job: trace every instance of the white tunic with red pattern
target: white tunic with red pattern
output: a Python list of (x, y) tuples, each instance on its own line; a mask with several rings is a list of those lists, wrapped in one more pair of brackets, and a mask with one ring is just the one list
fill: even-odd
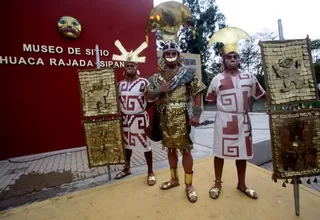
[(214, 139), (213, 154), (219, 158), (228, 159), (246, 160), (252, 158), (254, 154), (253, 149), (251, 131), (251, 125), (249, 116), (247, 112), (250, 104), (250, 95), (257, 99), (261, 97), (266, 93), (261, 86), (254, 75), (249, 73), (242, 73), (237, 76), (230, 76), (224, 73), (216, 75), (211, 82), (207, 93), (206, 100), (212, 102), (216, 102), (217, 108), (218, 110), (216, 116), (214, 130)]
[(151, 147), (150, 142), (145, 133), (145, 128), (149, 126), (149, 120), (148, 113), (145, 111), (147, 106), (147, 100), (144, 94), (145, 88), (149, 83), (147, 79), (140, 77), (132, 82), (124, 80), (118, 83), (120, 106), (121, 111), (123, 114), (122, 119), (123, 131), (125, 146), (126, 149), (137, 149), (146, 152), (150, 151)]

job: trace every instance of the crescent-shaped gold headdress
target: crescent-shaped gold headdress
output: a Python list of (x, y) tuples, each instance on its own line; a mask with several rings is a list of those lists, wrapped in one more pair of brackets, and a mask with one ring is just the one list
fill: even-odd
[(210, 47), (215, 43), (223, 43), (224, 45), (222, 48), (222, 54), (224, 55), (228, 54), (232, 52), (239, 53), (238, 48), (238, 41), (243, 39), (246, 40), (250, 40), (251, 38), (248, 33), (247, 33), (241, 29), (234, 27), (226, 27), (221, 29), (215, 33), (214, 34), (209, 41), (208, 46), (209, 47)]
[(147, 20), (146, 31), (146, 42), (148, 42), (148, 37), (150, 32), (154, 32), (157, 28), (162, 31), (163, 41), (175, 40), (178, 38), (177, 34), (182, 24), (188, 28), (190, 23), (193, 19), (191, 12), (186, 6), (181, 3), (173, 1), (168, 1), (158, 5), (151, 11)]

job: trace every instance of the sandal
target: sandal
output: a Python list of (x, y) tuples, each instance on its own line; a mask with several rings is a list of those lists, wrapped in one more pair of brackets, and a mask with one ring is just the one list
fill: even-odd
[(238, 186), (237, 185), (237, 189), (249, 197), (253, 199), (258, 199), (258, 197), (256, 191), (248, 188), (244, 189), (242, 189)]
[(114, 179), (120, 179), (125, 177), (131, 174), (130, 169), (126, 168), (124, 169), (119, 173), (117, 174), (116, 175)]
[(151, 175), (148, 175), (147, 179), (147, 183), (150, 187), (151, 186), (155, 185), (156, 181), (155, 175), (154, 174), (149, 174)]
[(198, 198), (196, 193), (193, 187), (191, 185), (192, 189), (190, 189), (190, 186), (186, 188), (186, 191), (187, 197), (189, 201), (189, 202), (194, 203), (197, 201), (197, 197)]
[(160, 189), (162, 190), (166, 190), (171, 188), (176, 187), (180, 185), (178, 180), (172, 180), (165, 182), (160, 185)]
[[(215, 180), (215, 184), (213, 185), (209, 191), (209, 196), (213, 199), (218, 199), (218, 197), (219, 197), (222, 186), (221, 185), (222, 181), (218, 180)], [(216, 186), (217, 182), (220, 186), (218, 187)]]

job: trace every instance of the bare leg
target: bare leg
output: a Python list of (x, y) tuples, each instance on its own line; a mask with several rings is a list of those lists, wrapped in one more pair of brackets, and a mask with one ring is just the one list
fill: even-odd
[(151, 186), (155, 185), (156, 181), (155, 174), (154, 176), (153, 169), (153, 162), (152, 158), (153, 154), (152, 155), (152, 150), (151, 150), (147, 152), (144, 152), (144, 153), (146, 160), (148, 168), (147, 183), (150, 187)]
[(168, 148), (168, 159), (170, 168), (171, 178), (169, 181), (165, 182), (160, 185), (160, 189), (164, 190), (169, 189), (173, 187), (181, 185), (179, 183), (179, 178), (177, 169), (178, 161), (178, 157), (176, 149)]
[(177, 168), (178, 162), (178, 157), (176, 149), (169, 148), (168, 151), (168, 159), (170, 167), (171, 168)]
[(146, 152), (144, 152), (144, 156), (145, 156), (148, 169), (148, 175), (153, 174), (153, 153), (151, 149), (150, 151)]
[(193, 171), (193, 159), (192, 155), (190, 151), (184, 151), (182, 155), (182, 163), (185, 173), (192, 173)]
[(125, 150), (127, 161), (125, 169), (130, 169), (131, 160), (132, 154), (132, 150), (129, 149), (125, 149)]
[(214, 162), (215, 178), (215, 186), (219, 188), (221, 188), (221, 182), (223, 169), (224, 163), (224, 159), (217, 157), (214, 158)]
[(182, 156), (182, 163), (184, 168), (185, 174), (185, 181), (186, 189), (188, 200), (192, 203), (196, 202), (197, 200), (197, 196), (194, 188), (192, 184), (193, 174), (193, 159), (192, 155), (190, 151), (183, 151)]
[(246, 169), (247, 161), (245, 160), (236, 160), (236, 164), (238, 176), (238, 186), (242, 189), (246, 189), (246, 185), (245, 180)]
[(214, 184), (211, 188), (209, 192), (209, 196), (213, 199), (217, 199), (218, 198), (222, 187), (221, 182), (222, 184), (221, 178), (222, 180), (222, 174), (224, 163), (224, 159), (217, 157), (216, 158), (215, 156), (214, 161), (215, 179)]
[(124, 169), (115, 176), (115, 179), (120, 179), (126, 176), (131, 174), (130, 167), (131, 158), (132, 154), (132, 150), (128, 149), (125, 149), (126, 156), (127, 162), (124, 167)]
[(237, 189), (244, 193), (248, 196), (253, 199), (257, 199), (258, 198), (257, 194), (254, 190), (247, 188), (245, 181), (246, 170), (247, 162), (246, 160), (236, 160), (236, 164), (238, 175), (238, 184)]

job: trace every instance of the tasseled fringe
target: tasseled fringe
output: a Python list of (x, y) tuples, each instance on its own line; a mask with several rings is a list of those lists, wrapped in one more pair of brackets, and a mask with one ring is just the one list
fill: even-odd
[(287, 179), (283, 182), (282, 187), (286, 187), (286, 183), (287, 185), (289, 183), (288, 179)]
[(282, 187), (286, 187), (286, 185), (285, 180), (282, 185)]
[[(314, 183), (318, 183), (317, 177), (315, 177), (313, 181)], [(307, 181), (308, 184), (312, 184), (311, 183), (310, 177)]]
[(293, 178), (290, 182), (290, 184), (294, 184)]
[(302, 182), (300, 178), (298, 180), (298, 184), (302, 184)]

